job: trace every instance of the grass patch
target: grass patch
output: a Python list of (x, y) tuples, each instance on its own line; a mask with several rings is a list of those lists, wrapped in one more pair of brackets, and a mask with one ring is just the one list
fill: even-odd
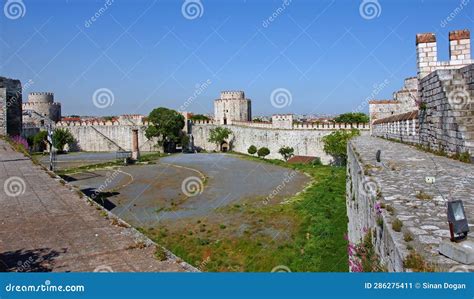
[(433, 199), (433, 196), (424, 192), (425, 191), (421, 190), (417, 192), (415, 196), (417, 199), (424, 200), (429, 200)]
[[(249, 160), (281, 166), (307, 173), (312, 177), (312, 184), (299, 194), (282, 205), (261, 205), (261, 200), (253, 199), (254, 203), (233, 205), (219, 211), (225, 215), (226, 226), (218, 222), (194, 220), (178, 230), (173, 227), (158, 227), (144, 231), (148, 236), (188, 262), (204, 271), (236, 271), (267, 272), (279, 265), (285, 265), (295, 272), (309, 271), (313, 272), (348, 271), (347, 241), (343, 238), (347, 228), (347, 222), (345, 197), (346, 168), (317, 165), (288, 164), (283, 161), (257, 158), (239, 154), (236, 156)], [(267, 231), (272, 230), (278, 233), (271, 234)], [(281, 239), (282, 234), (287, 237)]]
[(407, 232), (405, 232), (404, 237), (405, 242), (409, 242), (413, 241), (413, 235), (411, 233)]
[(411, 269), (415, 272), (433, 272), (435, 271), (434, 267), (430, 265), (425, 261), (424, 257), (420, 255), (420, 254), (413, 250), (412, 250), (409, 255), (405, 258), (404, 263), (403, 263), (405, 268), (407, 268)]
[(398, 218), (396, 219), (392, 222), (392, 229), (397, 232), (401, 232), (402, 226), (403, 228), (403, 225), (402, 220), (401, 222)]

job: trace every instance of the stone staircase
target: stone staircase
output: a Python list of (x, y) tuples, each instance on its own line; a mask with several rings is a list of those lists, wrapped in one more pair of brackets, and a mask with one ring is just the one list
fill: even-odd
[(104, 134), (99, 130), (93, 126), (90, 126), (95, 132), (103, 138), (110, 144), (111, 144), (116, 147), (120, 151), (127, 151), (119, 145), (114, 141)]

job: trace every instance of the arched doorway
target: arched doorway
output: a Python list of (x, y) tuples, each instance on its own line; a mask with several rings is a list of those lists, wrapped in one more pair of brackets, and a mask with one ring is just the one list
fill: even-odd
[(228, 152), (230, 149), (230, 147), (228, 143), (224, 141), (223, 143), (222, 141), (220, 148), (221, 152)]

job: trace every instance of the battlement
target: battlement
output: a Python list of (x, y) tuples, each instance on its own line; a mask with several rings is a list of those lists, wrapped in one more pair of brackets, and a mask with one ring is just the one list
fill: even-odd
[[(357, 129), (366, 131), (370, 130), (370, 125), (367, 123), (313, 123), (293, 124), (287, 128), (285, 127), (275, 126), (275, 124), (270, 122), (262, 122), (240, 121), (235, 121), (231, 124), (234, 126), (237, 126), (253, 128), (276, 129), (297, 130), (344, 130)], [(213, 121), (193, 121), (193, 125), (214, 125), (217, 123)]]
[(131, 124), (129, 122), (125, 122), (118, 120), (111, 120), (105, 121), (99, 120), (71, 121), (63, 121), (65, 120), (56, 122), (56, 126), (59, 127), (75, 127), (79, 126), (83, 127), (96, 126), (123, 126), (132, 127), (138, 125), (144, 126), (148, 126), (149, 122), (147, 121)]
[(463, 30), (458, 30), (449, 32), (449, 51), (450, 61), (437, 61), (437, 48), (436, 37), (434, 33), (422, 33), (416, 35), (417, 64), (418, 76), (418, 80), (423, 78), (432, 72), (439, 69), (454, 69), (461, 68), (474, 62), (471, 59), (470, 34), (469, 30), (465, 29)]
[(245, 95), (244, 91), (222, 91), (220, 97), (221, 100), (225, 100), (240, 99), (245, 99)]
[(50, 92), (30, 92), (28, 96), (28, 102), (33, 103), (53, 103), (54, 101), (54, 93)]
[(33, 95), (43, 95), (54, 96), (54, 93), (52, 92), (31, 92), (28, 94)]

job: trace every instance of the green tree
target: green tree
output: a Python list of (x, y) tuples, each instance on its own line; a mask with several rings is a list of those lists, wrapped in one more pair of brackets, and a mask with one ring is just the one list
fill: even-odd
[(247, 152), (251, 155), (253, 155), (257, 152), (257, 148), (253, 145), (252, 145), (248, 148)]
[(294, 155), (294, 149), (291, 147), (286, 146), (279, 149), (278, 153), (282, 155), (283, 159), (286, 161)]
[(360, 135), (360, 131), (356, 129), (349, 130), (339, 130), (332, 133), (324, 137), (323, 138), (324, 148), (323, 148), (326, 153), (330, 155), (334, 158), (334, 164), (341, 166), (346, 164), (347, 160), (347, 142), (352, 138)]
[(46, 142), (48, 134), (47, 131), (41, 131), (39, 132), (33, 136), (33, 147), (38, 150), (41, 151), (43, 151), (46, 147)]
[(59, 128), (54, 130), (52, 137), (52, 141), (54, 148), (56, 148), (59, 152), (63, 152), (64, 150), (65, 144), (70, 145), (74, 142), (74, 138), (70, 131), (66, 129)]
[(210, 118), (204, 115), (200, 114), (195, 114), (197, 115), (192, 115), (189, 119), (193, 121), (206, 121), (210, 120)]
[(257, 153), (258, 157), (265, 158), (265, 156), (269, 155), (270, 154), (270, 150), (268, 148), (264, 147), (263, 147), (259, 149), (258, 149)]
[(181, 139), (181, 134), (183, 127), (184, 129), (185, 121), (184, 116), (174, 110), (162, 107), (159, 107), (151, 111), (148, 117), (149, 125), (145, 132), (146, 137), (149, 139), (154, 137), (158, 137), (158, 145), (163, 147), (165, 152), (170, 152), (175, 150), (176, 143), (178, 143)]
[(229, 129), (224, 127), (217, 127), (210, 130), (210, 135), (208, 139), (209, 142), (214, 143), (219, 147), (223, 142), (227, 140), (232, 133), (233, 132)]
[(350, 112), (352, 113), (345, 113), (338, 116), (334, 119), (335, 122), (340, 123), (368, 123), (369, 121), (369, 117), (364, 113), (356, 113)]

